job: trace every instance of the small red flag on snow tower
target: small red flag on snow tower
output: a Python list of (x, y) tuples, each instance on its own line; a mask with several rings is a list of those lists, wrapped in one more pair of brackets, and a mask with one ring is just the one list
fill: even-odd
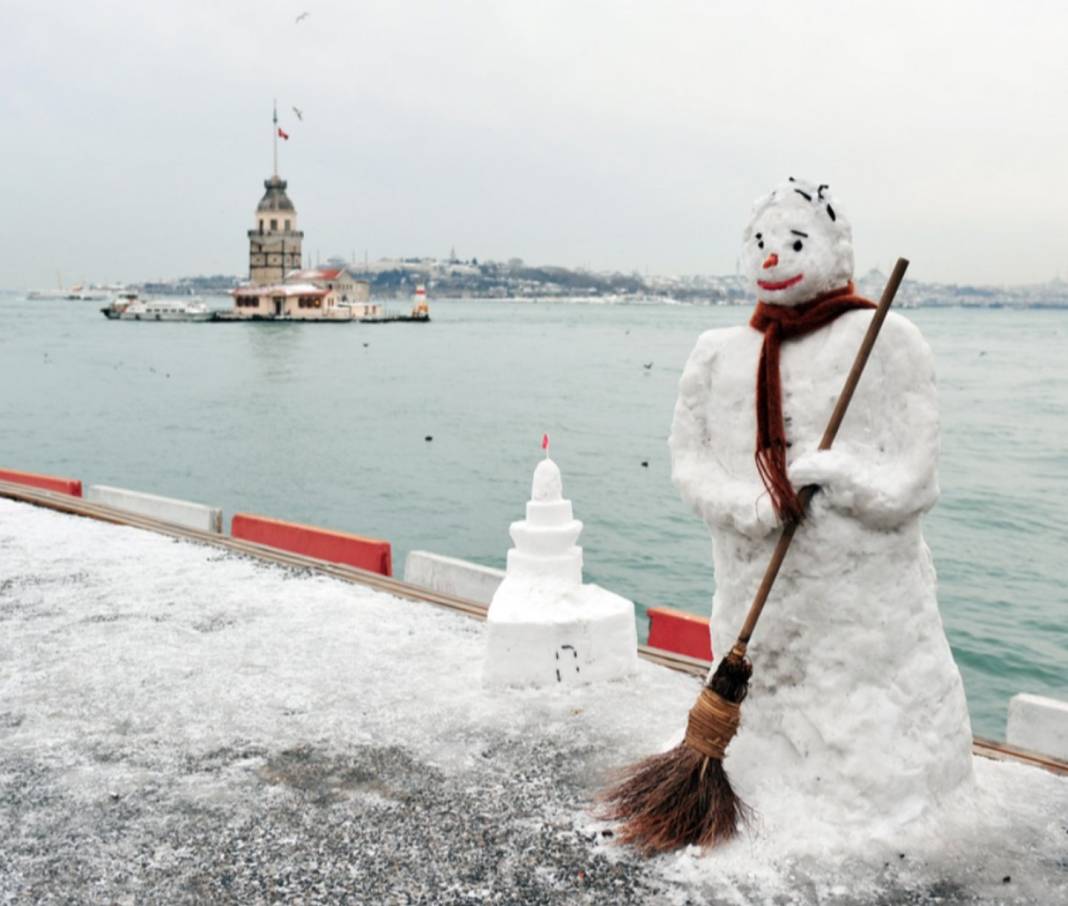
[(278, 136), (285, 140), (288, 140), (289, 136), (287, 132), (286, 132), (280, 127), (278, 127), (277, 132), (278, 132)]
[(541, 443), (542, 449), (548, 453), (549, 445), (549, 437), (547, 433), (544, 433), (542, 439)]

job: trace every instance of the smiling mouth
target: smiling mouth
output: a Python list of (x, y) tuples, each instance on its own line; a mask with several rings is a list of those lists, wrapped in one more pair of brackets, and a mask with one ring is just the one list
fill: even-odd
[(757, 285), (762, 289), (771, 291), (782, 290), (786, 289), (795, 285), (803, 280), (803, 273), (782, 281), (768, 281), (758, 280)]

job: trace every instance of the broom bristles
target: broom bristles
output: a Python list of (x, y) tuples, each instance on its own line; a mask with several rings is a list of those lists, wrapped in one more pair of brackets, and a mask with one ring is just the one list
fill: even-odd
[[(622, 771), (615, 784), (601, 795), (602, 817), (623, 823), (618, 832), (621, 843), (634, 846), (648, 856), (689, 845), (711, 847), (731, 840), (750, 816), (750, 809), (741, 801), (732, 788), (720, 758), (713, 758), (682, 742), (673, 749), (648, 758)], [(707, 687), (727, 701), (738, 704), (746, 697), (752, 667), (743, 654), (732, 651), (721, 662)]]

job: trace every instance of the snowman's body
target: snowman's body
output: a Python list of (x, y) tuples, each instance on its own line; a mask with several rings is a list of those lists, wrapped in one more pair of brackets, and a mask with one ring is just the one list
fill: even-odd
[[(903, 317), (889, 315), (831, 451), (815, 452), (872, 313), (854, 310), (814, 333), (782, 344), (780, 369), (790, 476), (796, 486), (815, 482), (822, 486), (796, 535), (749, 648), (755, 671), (740, 730), (728, 749), (726, 767), (741, 793), (762, 813), (773, 812), (779, 797), (810, 796), (812, 816), (891, 831), (971, 781), (970, 726), (960, 677), (949, 650), (937, 606), (934, 569), (920, 529), (920, 516), (937, 498), (938, 419), (931, 354), (916, 328)], [(704, 517), (713, 535), (716, 584), (711, 623), (714, 650), (724, 655), (738, 633), (778, 538), (778, 521), (754, 463), (755, 379), (763, 335), (748, 326), (706, 332), (699, 340), (683, 373), (671, 436), (673, 477), (683, 496)]]

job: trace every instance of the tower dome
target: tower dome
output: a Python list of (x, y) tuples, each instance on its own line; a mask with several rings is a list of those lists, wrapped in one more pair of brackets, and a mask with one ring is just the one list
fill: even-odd
[(266, 192), (257, 207), (257, 213), (287, 211), (294, 212), (295, 208), (286, 193), (287, 181), (275, 175), (264, 181)]

